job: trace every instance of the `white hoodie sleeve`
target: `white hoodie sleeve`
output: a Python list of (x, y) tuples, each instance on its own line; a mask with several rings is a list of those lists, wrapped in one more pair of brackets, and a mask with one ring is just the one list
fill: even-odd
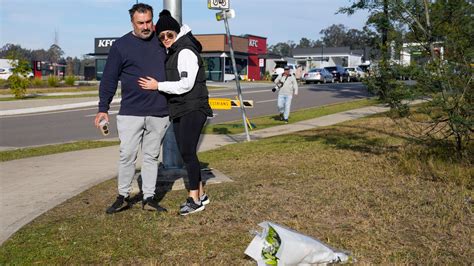
[(182, 73), (186, 72), (188, 76), (181, 77), (179, 81), (171, 81), (159, 82), (158, 87), (160, 91), (170, 94), (183, 94), (191, 90), (194, 86), (199, 67), (198, 63), (198, 59), (196, 55), (189, 49), (184, 49), (179, 52), (178, 57), (178, 62), (177, 66), (179, 74), (182, 76)]

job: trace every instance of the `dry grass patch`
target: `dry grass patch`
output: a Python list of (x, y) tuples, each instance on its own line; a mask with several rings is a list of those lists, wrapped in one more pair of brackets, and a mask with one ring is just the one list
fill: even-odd
[[(89, 264), (115, 263), (126, 264), (167, 264), (255, 265), (243, 252), (252, 239), (249, 230), (256, 229), (259, 222), (268, 220), (285, 225), (326, 242), (335, 247), (350, 250), (358, 261), (365, 264), (409, 263), (436, 264), (469, 264), (473, 262), (472, 237), (472, 162), (468, 160), (443, 162), (455, 166), (457, 170), (450, 171), (447, 167), (443, 179), (426, 178), (421, 166), (429, 164), (408, 153), (427, 149), (401, 133), (391, 121), (382, 117), (373, 117), (339, 125), (251, 142), (226, 146), (221, 149), (200, 154), (201, 161), (233, 178), (235, 182), (209, 186), (208, 190), (212, 202), (204, 212), (186, 217), (176, 215), (178, 205), (184, 200), (184, 191), (166, 192), (161, 203), (171, 211), (163, 215), (143, 211), (137, 206), (130, 210), (113, 215), (107, 215), (103, 212), (115, 197), (115, 181), (111, 180), (85, 192), (40, 217), (17, 233), (0, 248), (0, 263), (27, 264), (35, 263), (50, 264), (66, 264), (70, 263)], [(410, 168), (405, 167), (408, 157), (413, 161)], [(465, 181), (451, 183), (451, 178)]]

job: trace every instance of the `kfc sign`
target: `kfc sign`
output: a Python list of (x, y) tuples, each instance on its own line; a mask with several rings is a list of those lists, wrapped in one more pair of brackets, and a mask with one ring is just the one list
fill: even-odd
[(112, 45), (115, 40), (116, 39), (101, 39), (103, 40), (99, 40), (98, 48), (99, 47), (108, 47), (112, 46)]
[(254, 39), (249, 39), (249, 46), (252, 47), (256, 47), (257, 49), (258, 45), (258, 40)]
[(108, 54), (110, 49), (113, 44), (118, 38), (95, 38), (95, 53), (98, 54)]

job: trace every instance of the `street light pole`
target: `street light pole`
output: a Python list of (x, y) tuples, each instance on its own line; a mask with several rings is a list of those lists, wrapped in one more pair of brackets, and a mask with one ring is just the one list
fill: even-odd
[[(163, 141), (162, 154), (162, 162), (165, 169), (183, 169), (184, 165), (181, 155), (179, 151), (174, 132), (172, 123), (168, 128)], [(163, 9), (169, 10), (173, 18), (175, 18), (182, 25), (182, 0), (163, 0)]]
[(163, 9), (165, 9), (169, 10), (173, 18), (177, 20), (181, 25), (182, 23), (182, 0), (163, 0)]
[(226, 31), (227, 36), (227, 40), (231, 57), (232, 64), (235, 77), (237, 90), (240, 103), (240, 107), (242, 115), (243, 122), (245, 130), (246, 136), (247, 141), (250, 141), (250, 137), (247, 124), (247, 120), (245, 108), (243, 102), (242, 94), (240, 85), (239, 74), (237, 71), (235, 57), (231, 39), (227, 15), (224, 15), (224, 20)]
[(319, 67), (323, 67), (324, 55), (324, 45), (322, 45), (321, 52), (321, 66)]

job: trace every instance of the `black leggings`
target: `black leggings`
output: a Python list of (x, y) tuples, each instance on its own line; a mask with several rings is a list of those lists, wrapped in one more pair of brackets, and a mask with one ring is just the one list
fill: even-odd
[(193, 111), (183, 116), (173, 119), (173, 127), (178, 147), (185, 165), (187, 171), (189, 183), (189, 190), (198, 190), (201, 179), (200, 164), (197, 155), (197, 147), (202, 129), (208, 117), (201, 111)]

